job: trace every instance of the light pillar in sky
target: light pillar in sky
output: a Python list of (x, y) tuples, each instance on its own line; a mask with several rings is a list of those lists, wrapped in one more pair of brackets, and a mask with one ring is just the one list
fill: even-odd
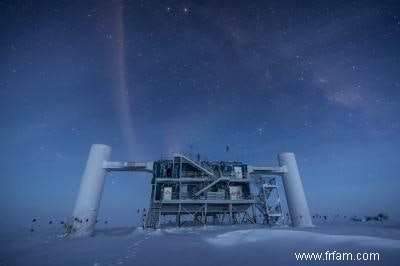
[(284, 187), (289, 211), (293, 227), (311, 227), (313, 226), (307, 201), (304, 192), (296, 161), (295, 157), (293, 153), (286, 152), (278, 155), (278, 159), (280, 166), (285, 167), (285, 172), (283, 175), (283, 183)]
[(104, 164), (109, 158), (111, 154), (111, 147), (103, 144), (93, 144), (91, 147), (81, 183), (73, 214), (73, 221), (69, 224), (67, 229), (71, 235), (84, 236), (92, 235), (94, 230), (95, 225), (100, 204), (101, 197), (105, 181), (107, 171), (103, 168)]

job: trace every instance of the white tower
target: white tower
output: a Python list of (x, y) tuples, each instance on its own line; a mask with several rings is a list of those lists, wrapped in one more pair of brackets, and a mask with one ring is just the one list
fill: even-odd
[(68, 231), (70, 234), (80, 236), (87, 236), (92, 234), (94, 229), (100, 204), (101, 197), (105, 181), (106, 173), (107, 172), (104, 166), (111, 154), (111, 147), (101, 144), (95, 144), (91, 146), (89, 155), (84, 172), (78, 195), (73, 213), (73, 220)]
[(297, 165), (295, 157), (293, 153), (286, 152), (278, 155), (279, 165), (285, 168), (285, 172), (283, 175), (283, 183), (284, 187), (289, 211), (293, 227), (311, 227), (313, 226), (308, 206), (304, 192)]

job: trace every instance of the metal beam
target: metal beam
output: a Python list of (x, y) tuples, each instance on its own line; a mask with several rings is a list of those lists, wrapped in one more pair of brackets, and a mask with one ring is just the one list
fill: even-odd
[(272, 174), (281, 175), (287, 172), (285, 167), (276, 166), (274, 167), (262, 166), (254, 166), (248, 165), (247, 167), (249, 175), (250, 174)]
[(153, 173), (153, 162), (121, 162), (105, 161), (103, 164), (103, 169), (107, 170), (108, 171), (129, 171), (142, 172)]

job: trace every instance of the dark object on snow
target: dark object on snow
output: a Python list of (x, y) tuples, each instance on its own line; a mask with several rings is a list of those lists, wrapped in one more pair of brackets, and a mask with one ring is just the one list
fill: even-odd
[(31, 233), (35, 231), (34, 230), (32, 227), (30, 230)]
[(357, 217), (357, 216), (349, 218), (353, 221), (356, 222), (376, 221), (380, 221), (383, 222), (383, 220), (387, 220), (388, 218), (387, 214), (381, 213), (380, 213), (376, 216), (367, 216)]
[(387, 220), (388, 219), (388, 215), (384, 213), (379, 213), (377, 217), (378, 217), (379, 221)]
[(38, 219), (34, 218), (33, 217), (32, 222), (36, 222), (37, 220)]
[(64, 224), (64, 221), (60, 221), (60, 224)]
[(106, 224), (108, 224), (108, 221), (103, 222)]
[(54, 222), (51, 220), (47, 223), (52, 224)]
[(363, 219), (356, 216), (355, 217), (351, 217), (351, 220), (355, 222), (363, 222), (364, 220)]

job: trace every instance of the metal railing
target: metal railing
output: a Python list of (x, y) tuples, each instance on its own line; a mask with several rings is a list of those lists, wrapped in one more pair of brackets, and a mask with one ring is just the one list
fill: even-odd
[(166, 198), (164, 198), (163, 194), (161, 197), (161, 201), (166, 202), (170, 200), (252, 200), (256, 199), (256, 196), (252, 195), (243, 195), (234, 199), (232, 199), (230, 195), (226, 193), (225, 194), (222, 198), (215, 198), (214, 196), (210, 196), (205, 193), (206, 194), (196, 198), (194, 198), (189, 193), (185, 193), (173, 192), (170, 197)]

